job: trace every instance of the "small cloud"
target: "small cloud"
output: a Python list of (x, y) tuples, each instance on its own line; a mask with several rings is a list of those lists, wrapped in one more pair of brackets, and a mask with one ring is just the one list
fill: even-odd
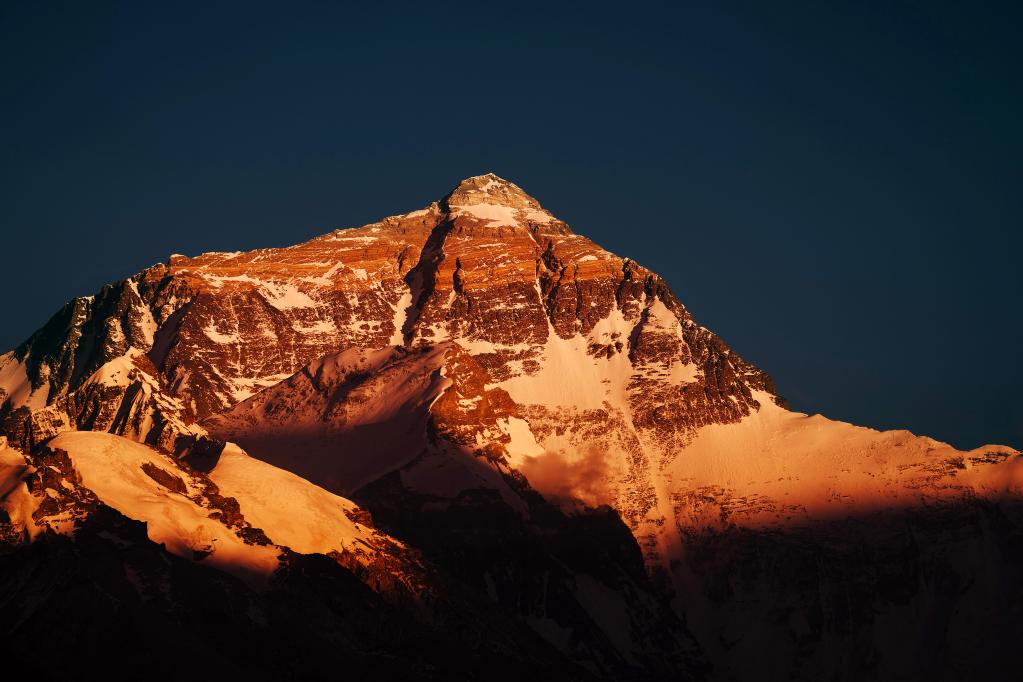
[(590, 507), (612, 503), (613, 495), (607, 484), (611, 478), (605, 454), (601, 449), (594, 447), (582, 452), (578, 457), (570, 459), (561, 452), (552, 451), (536, 457), (526, 457), (519, 469), (533, 487), (549, 500), (568, 510), (576, 508), (581, 504)]

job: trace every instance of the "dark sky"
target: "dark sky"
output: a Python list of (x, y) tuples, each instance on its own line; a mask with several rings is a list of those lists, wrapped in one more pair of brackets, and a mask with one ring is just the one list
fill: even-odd
[(466, 176), (493, 171), (519, 184), (582, 234), (661, 273), (697, 317), (743, 355), (772, 374), (795, 408), (877, 428), (903, 427), (966, 447), (997, 441), (1023, 447), (1021, 229), (1023, 225), (1023, 14), (1018, 3), (877, 2), (751, 2), (575, 4), (558, 9), (508, 1), (352, 8), (336, 3), (16, 3), (0, 3), (0, 105), (3, 293), (0, 297), (0, 347), (13, 348), (68, 299), (178, 253), (288, 245), (337, 227), (355, 226), (427, 204)]

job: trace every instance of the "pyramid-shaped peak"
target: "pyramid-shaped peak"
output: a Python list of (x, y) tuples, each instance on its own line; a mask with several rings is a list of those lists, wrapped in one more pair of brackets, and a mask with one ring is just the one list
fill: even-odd
[(518, 208), (530, 208), (537, 209), (541, 208), (538, 201), (527, 194), (515, 184), (492, 173), (485, 174), (466, 178), (459, 183), (444, 200), (449, 206), (468, 206), (485, 204)]

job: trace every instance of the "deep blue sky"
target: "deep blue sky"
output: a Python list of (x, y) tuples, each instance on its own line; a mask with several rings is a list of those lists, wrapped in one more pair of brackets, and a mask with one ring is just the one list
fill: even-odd
[(13, 348), (66, 300), (178, 253), (287, 244), (424, 205), (467, 176), (492, 171), (518, 183), (579, 232), (661, 273), (701, 322), (771, 374), (795, 408), (875, 427), (903, 427), (963, 446), (999, 441), (1023, 447), (1021, 229), (1023, 225), (1023, 13), (1011, 3), (844, 2), (573, 5), (555, 9), (509, 1), (352, 8), (329, 3), (7, 3), (0, 4), (3, 272), (0, 347)]

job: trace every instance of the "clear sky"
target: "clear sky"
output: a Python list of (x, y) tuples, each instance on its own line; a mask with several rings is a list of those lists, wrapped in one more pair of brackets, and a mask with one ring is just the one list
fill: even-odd
[(752, 2), (569, 4), (500, 2), (399, 4), (298, 2), (0, 3), (2, 275), (0, 346), (12, 349), (67, 300), (178, 253), (291, 244), (337, 227), (355, 226), (427, 204), (467, 176), (492, 171), (519, 184), (583, 235), (662, 274), (696, 317), (740, 353), (772, 374), (794, 408), (873, 427), (902, 427), (965, 447), (996, 441), (1023, 447), (1021, 253), (1023, 221), (1023, 11), (1019, 2)]

